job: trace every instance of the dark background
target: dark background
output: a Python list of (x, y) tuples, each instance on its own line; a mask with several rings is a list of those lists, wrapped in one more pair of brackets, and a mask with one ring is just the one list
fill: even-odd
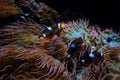
[(109, 0), (107, 3), (107, 0), (95, 0), (97, 1), (89, 0), (90, 1), (84, 0), (41, 0), (39, 1), (43, 2), (52, 8), (58, 11), (61, 16), (62, 16), (61, 20), (65, 21), (79, 19), (77, 18), (89, 19), (91, 23), (91, 24), (95, 25), (98, 24), (96, 25), (101, 25), (103, 27), (110, 27), (119, 28), (120, 24), (120, 2), (116, 0)]

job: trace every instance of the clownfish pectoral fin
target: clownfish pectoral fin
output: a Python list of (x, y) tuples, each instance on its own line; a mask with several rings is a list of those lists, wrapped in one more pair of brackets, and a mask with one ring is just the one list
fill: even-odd
[(82, 48), (85, 44), (83, 43), (81, 44)]
[(44, 40), (44, 37), (42, 36), (41, 35), (40, 40)]

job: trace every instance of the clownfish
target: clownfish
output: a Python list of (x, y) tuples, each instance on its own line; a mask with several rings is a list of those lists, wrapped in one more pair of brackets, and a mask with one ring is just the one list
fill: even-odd
[(87, 36), (84, 35), (84, 36), (77, 38), (76, 38), (71, 42), (69, 47), (67, 51), (68, 54), (67, 55), (65, 58), (65, 63), (66, 61), (68, 71), (71, 72), (73, 71), (73, 65), (74, 67), (73, 60), (74, 59), (76, 58), (78, 60), (80, 52), (84, 50), (86, 45), (85, 43), (87, 39)]
[(59, 24), (55, 24), (51, 27), (45, 27), (44, 32), (43, 30), (43, 34), (39, 35), (39, 39), (42, 40), (47, 39), (45, 38), (50, 39), (55, 35), (59, 36), (61, 31), (65, 28), (65, 24), (63, 23), (57, 23)]
[(85, 54), (79, 59), (78, 60), (77, 66), (80, 67), (78, 66), (82, 66), (86, 67), (93, 63), (97, 65), (101, 60), (104, 60), (105, 56), (106, 55), (101, 52), (99, 52), (96, 50), (92, 52), (90, 51), (85, 52)]
[[(57, 24), (53, 25), (53, 29), (55, 30), (56, 35), (58, 35), (59, 36), (61, 31), (65, 28), (65, 24), (63, 23), (59, 23), (56, 25)], [(57, 26), (57, 27), (56, 28), (56, 26)]]
[(84, 50), (85, 46), (85, 43), (87, 39), (87, 36), (83, 36), (83, 37), (76, 38), (76, 39), (72, 41), (67, 51), (68, 55), (66, 56), (66, 60), (68, 63), (71, 58), (76, 58), (74, 57), (78, 58), (80, 51)]
[[(98, 50), (92, 50), (92, 47), (88, 46), (89, 47), (85, 46), (88, 44), (86, 44), (87, 38), (88, 37), (84, 35), (83, 37), (76, 38), (76, 39), (72, 41), (68, 49), (67, 53), (68, 53), (66, 57), (65, 58), (66, 63), (71, 63), (71, 60), (75, 58), (77, 59), (77, 66), (79, 67), (80, 66), (84, 66), (86, 67), (89, 66), (91, 63), (98, 64), (102, 59), (103, 61), (106, 55), (102, 53), (97, 51)], [(84, 54), (81, 56), (80, 57), (81, 51), (82, 51), (86, 50)]]

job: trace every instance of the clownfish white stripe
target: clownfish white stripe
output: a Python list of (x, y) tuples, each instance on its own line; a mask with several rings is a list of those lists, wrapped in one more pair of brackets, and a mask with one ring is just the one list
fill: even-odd
[(86, 63), (85, 62), (84, 58), (83, 60), (81, 60), (82, 63)]
[(52, 31), (53, 29), (51, 27), (47, 27), (49, 31)]
[(73, 44), (69, 47), (74, 48), (77, 46), (74, 44)]
[(42, 34), (44, 35), (42, 36), (46, 38), (46, 34)]
[(103, 57), (103, 53), (100, 53), (101, 57)]
[(81, 38), (84, 43), (84, 37), (82, 36)]
[(92, 52), (91, 54), (90, 52), (89, 57), (94, 58), (95, 58), (95, 56)]
[(58, 29), (61, 29), (61, 23), (58, 23)]
[(71, 58), (71, 55), (69, 54), (68, 53), (67, 58)]

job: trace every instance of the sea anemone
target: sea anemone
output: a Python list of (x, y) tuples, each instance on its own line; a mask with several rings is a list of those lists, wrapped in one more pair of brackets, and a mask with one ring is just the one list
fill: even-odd
[[(78, 79), (82, 80), (86, 79), (84, 80), (91, 80), (91, 79), (95, 80), (114, 79), (119, 79), (118, 74), (119, 76), (119, 64), (118, 64), (120, 59), (119, 58), (120, 52), (119, 54), (120, 45), (120, 41), (119, 34), (114, 32), (112, 31), (114, 30), (109, 29), (101, 30), (101, 28), (97, 25), (90, 25), (89, 21), (80, 19), (80, 20), (66, 22), (65, 24), (65, 28), (62, 33), (62, 36), (65, 41), (68, 42), (73, 39), (76, 38), (83, 37), (85, 34), (87, 37), (86, 45), (90, 45), (96, 49), (97, 50), (105, 54), (105, 56), (104, 61), (100, 63), (100, 64), (96, 66), (96, 65), (93, 66), (92, 64), (86, 68), (81, 69), (77, 74)], [(95, 75), (91, 77), (89, 77), (91, 76), (87, 74), (90, 74)], [(94, 71), (91, 73), (92, 69)], [(101, 72), (104, 71), (106, 72)], [(86, 70), (87, 68), (87, 72)], [(93, 67), (90, 67), (91, 66)], [(94, 68), (95, 67), (97, 68)]]
[[(66, 68), (62, 62), (58, 60), (63, 60), (60, 58), (65, 56), (65, 50), (63, 45), (66, 45), (63, 43), (62, 45), (61, 42), (56, 40), (56, 42), (47, 40), (42, 42), (41, 43), (38, 37), (38, 34), (42, 31), (39, 24), (30, 23), (18, 22), (14, 22), (16, 23), (12, 23), (9, 25), (4, 26), (4, 28), (0, 30), (1, 32), (1, 36), (0, 42), (1, 40), (0, 47), (0, 61), (2, 62), (0, 66), (0, 72), (1, 76), (0, 77), (2, 80), (11, 79), (20, 79), (24, 80), (35, 79), (40, 79), (45, 80), (46, 78), (45, 76), (49, 77), (47, 79), (53, 78), (58, 80), (58, 77), (61, 76), (61, 79), (67, 80), (69, 78), (68, 76), (68, 72), (66, 69)], [(49, 49), (50, 47), (51, 51), (47, 49)], [(50, 73), (55, 72), (52, 74)], [(56, 47), (58, 46), (59, 48)], [(57, 43), (58, 42), (60, 43)], [(46, 74), (48, 75), (45, 75)]]

